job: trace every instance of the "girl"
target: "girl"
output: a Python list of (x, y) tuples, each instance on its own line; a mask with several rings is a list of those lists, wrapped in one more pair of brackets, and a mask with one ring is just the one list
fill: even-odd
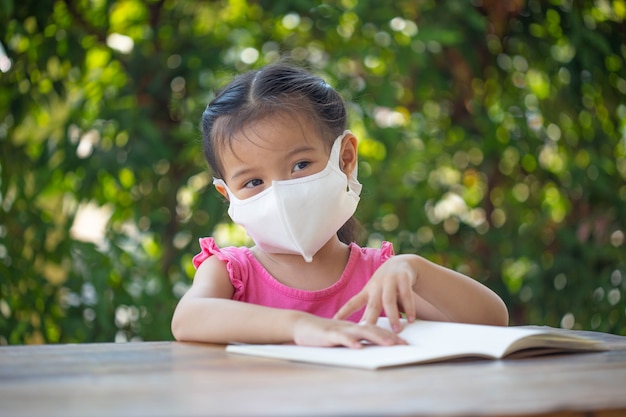
[(394, 333), (375, 326), (377, 317), (387, 315), (394, 331), (401, 331), (400, 312), (411, 322), (420, 319), (503, 325), (508, 324), (508, 312), (503, 302), (495, 293), (471, 278), (432, 263), (416, 255), (394, 255), (392, 245), (386, 242), (378, 249), (358, 247), (354, 240), (354, 214), (362, 187), (357, 180), (357, 139), (346, 127), (346, 109), (339, 94), (321, 79), (297, 68), (276, 64), (238, 76), (207, 106), (202, 119), (203, 145), (205, 156), (215, 176), (214, 186), (230, 203), (228, 212), (233, 221), (243, 226), (255, 243), (253, 248), (217, 247), (212, 238), (200, 239), (202, 252), (193, 259), (197, 269), (191, 289), (180, 299), (172, 320), (172, 332), (177, 340), (219, 343), (272, 343), (291, 342), (302, 345), (361, 347), (363, 341), (381, 345), (404, 344), (403, 340)]

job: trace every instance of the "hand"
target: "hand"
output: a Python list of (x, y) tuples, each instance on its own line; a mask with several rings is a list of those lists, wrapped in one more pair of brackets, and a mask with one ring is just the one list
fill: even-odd
[(410, 258), (405, 255), (398, 255), (387, 260), (374, 274), (370, 280), (362, 290), (348, 301), (335, 315), (334, 319), (344, 319), (364, 306), (367, 306), (361, 321), (367, 324), (375, 324), (383, 309), (388, 318), (392, 329), (396, 332), (403, 330), (400, 321), (400, 312), (405, 313), (408, 322), (414, 322), (416, 315), (417, 294), (413, 290), (417, 280), (417, 273), (414, 267), (409, 262)]
[(406, 344), (408, 343), (394, 333), (380, 327), (370, 324), (357, 324), (347, 321), (328, 319), (306, 314), (297, 320), (294, 326), (294, 341), (297, 345), (310, 346), (345, 346), (351, 348), (361, 348), (364, 341), (379, 345), (387, 346), (401, 344)]

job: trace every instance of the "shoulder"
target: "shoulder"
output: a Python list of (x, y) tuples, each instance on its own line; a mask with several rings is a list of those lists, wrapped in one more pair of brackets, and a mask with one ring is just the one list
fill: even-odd
[(185, 298), (192, 297), (208, 297), (231, 298), (234, 288), (230, 281), (229, 274), (226, 263), (215, 257), (208, 258), (198, 266), (193, 279), (191, 287), (185, 295)]
[(382, 241), (380, 248), (361, 247), (355, 243), (350, 244), (351, 255), (356, 253), (357, 255), (362, 261), (365, 260), (377, 261), (382, 263), (391, 257), (395, 255), (392, 243), (386, 241)]
[(354, 243), (350, 243), (350, 257), (347, 269), (355, 268), (356, 269), (361, 269), (363, 268), (375, 270), (387, 260), (395, 255), (393, 245), (389, 242), (383, 241), (380, 248), (361, 247)]
[(218, 247), (213, 238), (208, 237), (199, 239), (201, 251), (193, 259), (193, 263), (197, 270), (194, 278), (194, 282), (193, 286), (212, 286), (217, 284), (232, 291), (234, 288), (234, 297), (236, 297), (245, 289), (246, 283), (250, 275), (254, 270), (254, 264), (251, 260), (253, 257), (248, 247), (238, 247), (230, 246), (222, 248)]

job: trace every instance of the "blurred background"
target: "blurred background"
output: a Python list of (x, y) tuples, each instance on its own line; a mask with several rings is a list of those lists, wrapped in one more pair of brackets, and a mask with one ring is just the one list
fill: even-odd
[(224, 202), (211, 185), (211, 175), (202, 156), (199, 127), (201, 114), (214, 91), (238, 73), (283, 59), (305, 66), (337, 88), (349, 102), (350, 127), (360, 139), (360, 177), (365, 189), (357, 215), (367, 231), (362, 244), (378, 245), (382, 239), (393, 242), (397, 252), (416, 253), (473, 277), (496, 291), (508, 304), (512, 324), (534, 324), (626, 334), (626, 1), (422, 0), (227, 1), (157, 0), (0, 0), (0, 344), (58, 343), (172, 339), (169, 322), (178, 299), (190, 285), (194, 271), (191, 262), (200, 237), (214, 235), (221, 245), (247, 243), (245, 233), (229, 224)]

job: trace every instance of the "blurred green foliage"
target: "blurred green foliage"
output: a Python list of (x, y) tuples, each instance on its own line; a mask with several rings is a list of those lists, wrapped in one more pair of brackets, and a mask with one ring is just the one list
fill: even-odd
[(348, 98), (352, 129), (360, 139), (360, 178), (366, 187), (358, 213), (373, 246), (383, 239), (394, 242), (397, 252), (414, 252), (474, 277), (498, 292), (509, 306), (513, 324), (533, 323), (626, 334), (626, 1), (402, 0), (387, 3), (371, 0), (216, 1), (168, 0), (0, 0), (0, 344), (171, 339), (169, 324), (174, 305), (192, 281), (191, 257), (198, 251), (197, 238), (214, 234), (225, 244), (242, 242), (242, 232), (228, 225), (224, 204), (210, 184), (210, 174), (202, 157), (198, 125), (202, 111), (215, 91), (236, 73), (287, 57), (324, 77)]

